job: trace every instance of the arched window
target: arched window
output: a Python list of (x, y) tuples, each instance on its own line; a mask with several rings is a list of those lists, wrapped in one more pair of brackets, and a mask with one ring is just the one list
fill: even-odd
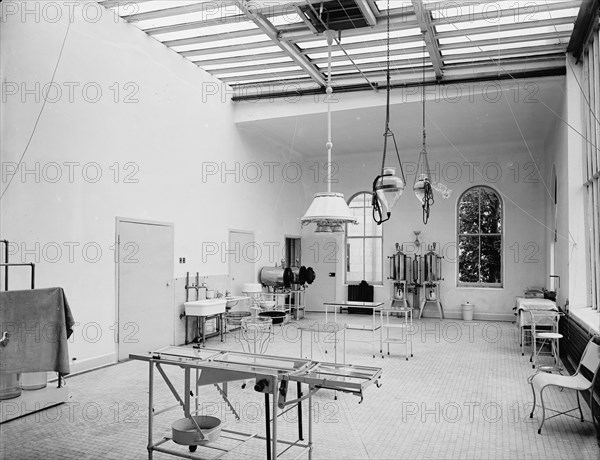
[(465, 191), (461, 196), (458, 202), (458, 286), (502, 287), (502, 263), (503, 245), (502, 241), (503, 223), (503, 209), (502, 202), (499, 196), (492, 188), (485, 186), (476, 186)]
[(383, 244), (382, 226), (375, 223), (372, 217), (371, 199), (373, 195), (369, 192), (360, 192), (351, 197), (348, 204), (351, 211), (358, 221), (358, 225), (346, 224), (346, 283), (357, 283), (364, 280), (372, 284), (383, 284)]

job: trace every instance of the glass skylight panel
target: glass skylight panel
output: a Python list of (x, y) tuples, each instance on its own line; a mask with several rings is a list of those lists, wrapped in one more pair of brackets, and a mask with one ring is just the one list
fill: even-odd
[(285, 76), (274, 76), (251, 78), (245, 79), (236, 82), (235, 77), (224, 78), (229, 85), (243, 84), (245, 85), (253, 83), (259, 84), (263, 82), (276, 82), (280, 81), (284, 82), (286, 81), (302, 79), (304, 78), (309, 79), (309, 75), (301, 73), (297, 75)]
[(489, 45), (456, 49), (441, 50), (441, 54), (444, 56), (457, 55), (471, 53), (476, 53), (509, 50), (516, 50), (526, 48), (533, 48), (541, 46), (554, 45), (559, 46), (561, 44), (558, 39), (544, 40), (533, 40), (525, 38), (526, 41), (516, 43), (512, 43)]
[(219, 78), (227, 78), (247, 76), (256, 75), (271, 75), (275, 76), (281, 72), (288, 72), (293, 71), (302, 72), (302, 69), (298, 66), (291, 66), (287, 67), (275, 69), (267, 67), (263, 69), (243, 71), (234, 71), (227, 73), (219, 74)]
[(528, 19), (544, 10), (546, 6), (556, 2), (556, 0), (548, 1), (547, 0), (535, 1), (496, 0), (487, 2), (433, 2), (428, 5), (434, 19), (444, 19), (468, 21), (468, 18), (477, 15), (483, 15), (488, 22), (496, 22), (498, 19), (510, 17), (512, 21), (517, 22), (527, 21), (533, 19)]
[(267, 19), (276, 27), (280, 27), (286, 25), (297, 24), (303, 21), (297, 13), (292, 13), (288, 12), (281, 15), (272, 16)]
[(200, 33), (203, 35), (215, 35), (242, 30), (250, 30), (259, 28), (254, 23), (250, 22), (239, 23), (235, 22), (233, 23), (229, 23), (206, 27), (200, 27), (188, 30), (175, 32), (157, 33), (151, 35), (161, 41), (167, 41), (185, 38), (190, 38), (196, 36)]
[(260, 36), (243, 37), (228, 39), (227, 38), (215, 39), (214, 41), (194, 44), (186, 45), (171, 46), (172, 49), (178, 52), (183, 52), (192, 50), (209, 49), (214, 48), (215, 50), (222, 47), (240, 45), (244, 44), (248, 45), (248, 48), (252, 47), (256, 48), (258, 44), (260, 48), (264, 45), (272, 46), (272, 42), (267, 36)]
[(553, 19), (572, 17), (574, 20), (578, 12), (578, 8), (572, 8), (546, 12), (540, 12), (525, 14), (519, 17), (506, 13), (495, 17), (490, 16), (489, 18), (475, 20), (471, 19), (467, 16), (462, 17), (460, 22), (452, 21), (452, 18), (440, 18), (439, 22), (435, 22), (435, 28), (437, 32), (445, 32), (457, 30), (465, 30), (482, 27), (489, 27), (490, 31), (502, 25), (513, 24), (523, 24), (523, 29), (527, 29), (528, 23), (539, 21), (547, 21), (551, 23)]
[(220, 6), (215, 6), (215, 2), (207, 2), (201, 11), (197, 11), (189, 13), (147, 20), (135, 21), (136, 25), (143, 30), (151, 28), (168, 26), (172, 25), (192, 22), (218, 20), (238, 16), (237, 23), (248, 22), (247, 18), (239, 9), (236, 5), (231, 4), (227, 4)]
[[(114, 1), (116, 8), (112, 8), (120, 17), (136, 14), (167, 9), (176, 7), (192, 5), (202, 3), (209, 0), (156, 0), (137, 3), (129, 2), (121, 0), (121, 1)], [(113, 6), (109, 4), (108, 7)]]
[[(249, 54), (254, 54), (251, 46), (249, 45), (247, 49), (240, 50), (231, 52), (218, 52), (217, 49), (215, 53), (198, 56), (193, 60), (195, 61), (209, 60), (216, 59), (222, 59), (238, 57), (242, 56), (246, 56)], [(269, 47), (260, 49), (260, 53), (263, 54), (281, 52), (281, 49), (277, 46), (273, 46)]]
[[(423, 57), (428, 57), (428, 53), (419, 52), (421, 53), (408, 53), (400, 55), (396, 55), (392, 58), (396, 61), (418, 60), (422, 61)], [(370, 63), (381, 62), (384, 67), (386, 66), (386, 61), (382, 61), (381, 58), (359, 58), (353, 60), (357, 65)]]
[[(400, 0), (390, 0), (389, 4), (390, 10), (401, 8), (412, 8), (412, 2), (408, 1)], [(375, 3), (380, 12), (386, 12), (387, 10), (388, 4), (387, 0), (383, 1), (375, 1)]]
[[(257, 59), (252, 61), (250, 65), (262, 65), (275, 64), (289, 62), (293, 62), (292, 58), (285, 56), (280, 57), (265, 59)], [(209, 71), (213, 71), (218, 69), (222, 69), (235, 68), (240, 67), (240, 62), (233, 62), (231, 63), (201, 65), (203, 69)]]
[[(369, 46), (353, 49), (346, 49), (347, 53), (352, 56), (357, 54), (372, 53), (381, 53), (387, 51), (387, 46), (383, 44), (378, 46)], [(402, 43), (390, 44), (390, 51), (399, 50), (411, 49), (424, 47), (425, 43), (422, 41), (415, 41), (417, 42)], [(308, 56), (312, 59), (319, 59), (326, 58), (328, 54), (327, 52), (312, 53), (309, 52)], [(342, 50), (332, 48), (332, 56), (339, 56), (345, 54)]]
[(562, 24), (562, 25), (531, 28), (526, 28), (514, 30), (476, 34), (466, 34), (466, 36), (451, 37), (445, 38), (438, 38), (438, 40), (441, 45), (465, 42), (466, 44), (470, 40), (475, 41), (493, 39), (498, 39), (523, 36), (534, 36), (540, 34), (563, 32), (570, 32), (573, 28), (573, 24)]

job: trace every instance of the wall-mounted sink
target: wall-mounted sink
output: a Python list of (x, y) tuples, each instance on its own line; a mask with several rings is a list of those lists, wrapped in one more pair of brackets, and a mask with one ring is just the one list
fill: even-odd
[(186, 302), (184, 303), (185, 311), (186, 316), (208, 316), (215, 315), (220, 313), (224, 313), (226, 309), (227, 300), (224, 298), (217, 298), (213, 299), (206, 299), (194, 301)]
[(250, 298), (246, 296), (229, 296), (224, 298), (226, 301), (226, 307), (229, 308), (236, 306), (240, 300), (246, 300)]

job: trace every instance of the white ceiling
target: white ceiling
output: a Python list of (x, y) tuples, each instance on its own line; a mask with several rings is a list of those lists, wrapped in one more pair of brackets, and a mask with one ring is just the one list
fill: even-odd
[[(489, 84), (486, 97), (463, 92), (459, 100), (437, 98), (433, 89), (428, 89), (428, 100), (426, 105), (427, 123), (427, 149), (446, 148), (497, 143), (528, 144), (530, 148), (544, 142), (559, 116), (564, 92), (564, 77), (550, 77), (534, 81), (520, 81), (519, 92), (516, 82), (504, 83), (501, 93), (497, 93), (493, 82)], [(265, 115), (260, 119), (240, 121), (237, 125), (239, 129), (261, 135), (282, 147), (292, 148), (306, 157), (326, 158), (326, 109), (324, 103), (314, 109), (319, 113), (308, 113), (299, 105), (295, 106), (290, 102), (286, 108), (301, 114), (289, 114), (277, 117), (282, 111), (266, 103)], [(341, 109), (337, 105), (333, 108), (332, 118), (333, 160), (339, 159), (341, 155), (382, 152), (385, 115), (385, 105), (378, 105), (357, 108)], [(391, 128), (395, 135), (400, 151), (406, 150), (418, 152), (422, 142), (422, 107), (418, 94), (413, 96), (414, 102), (394, 103), (391, 108)], [(260, 112), (253, 103), (254, 114)], [(369, 93), (362, 95), (368, 100)]]

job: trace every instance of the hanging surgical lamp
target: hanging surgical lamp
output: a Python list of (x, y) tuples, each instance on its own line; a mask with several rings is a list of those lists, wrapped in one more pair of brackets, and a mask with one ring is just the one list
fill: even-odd
[[(406, 182), (402, 165), (396, 142), (395, 137), (389, 126), (390, 116), (390, 93), (391, 89), (390, 66), (390, 24), (389, 1), (388, 0), (387, 9), (387, 68), (386, 77), (387, 83), (386, 116), (384, 136), (383, 156), (382, 160), (381, 173), (375, 179), (373, 183), (372, 203), (373, 211), (373, 218), (378, 226), (390, 219), (391, 215), (391, 210), (403, 193)], [(399, 164), (401, 177), (396, 176), (396, 169), (385, 165), (388, 143), (390, 137), (393, 144)]]
[(428, 162), (426, 146), (426, 127), (425, 104), (425, 57), (424, 55), (422, 70), (422, 114), (423, 136), (422, 149), (419, 155), (413, 190), (423, 209), (423, 223), (427, 224), (430, 212), (430, 208), (434, 203), (433, 190), (431, 182), (431, 176)]
[(331, 114), (330, 102), (333, 91), (331, 84), (331, 50), (334, 37), (335, 31), (327, 29), (324, 33), (327, 39), (328, 47), (328, 74), (326, 91), (327, 111), (327, 125), (328, 139), (326, 145), (328, 158), (327, 169), (327, 192), (315, 194), (313, 201), (304, 215), (301, 220), (303, 226), (313, 222), (317, 224), (316, 233), (339, 233), (344, 231), (343, 224), (350, 223), (356, 224), (358, 222), (355, 216), (353, 216), (344, 198), (344, 194), (331, 192), (332, 163), (331, 156), (333, 145), (332, 141)]

